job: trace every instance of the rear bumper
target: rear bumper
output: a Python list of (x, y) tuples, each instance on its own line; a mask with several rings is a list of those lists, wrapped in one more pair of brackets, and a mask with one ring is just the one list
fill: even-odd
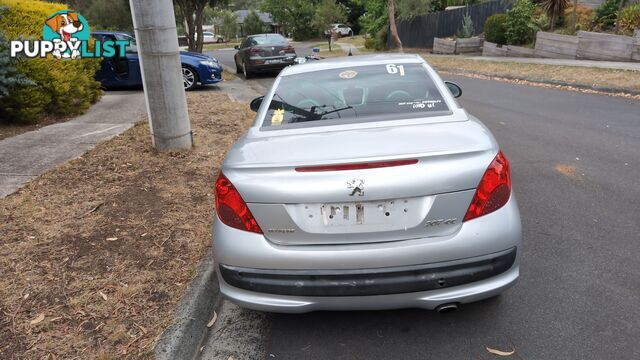
[[(521, 239), (521, 224), (516, 200), (514, 194), (505, 206), (495, 212), (464, 223), (458, 232), (448, 236), (378, 243), (327, 245), (277, 245), (265, 239), (263, 235), (233, 229), (215, 220), (214, 253), (216, 263), (223, 268), (218, 273), (221, 292), (225, 297), (244, 307), (265, 311), (286, 312), (305, 312), (319, 310), (366, 310), (414, 307), (433, 309), (439, 305), (450, 302), (469, 303), (496, 295), (516, 283), (519, 273), (518, 261)], [(355, 290), (338, 284), (334, 287), (325, 285), (328, 279), (324, 277), (310, 287), (291, 277), (279, 282), (274, 280), (273, 274), (303, 276), (304, 281), (313, 280), (310, 275), (339, 275), (360, 289)], [(248, 273), (251, 285), (237, 278), (238, 272)], [(434, 287), (442, 278), (446, 286)], [(371, 277), (377, 273), (386, 275), (376, 279)], [(401, 272), (408, 270), (417, 271), (414, 275)], [(256, 273), (268, 274), (261, 278)], [(512, 253), (513, 257), (501, 257)]]
[(515, 262), (517, 249), (515, 247), (502, 252), (485, 256), (449, 262), (388, 268), (376, 268), (370, 269), (321, 271), (315, 270), (269, 270), (234, 267), (223, 264), (219, 265), (219, 274), (226, 283), (239, 289), (268, 294), (296, 296), (320, 296), (324, 297), (385, 295), (427, 291), (463, 285), (497, 276), (509, 270)]
[(270, 71), (281, 70), (286, 67), (294, 64), (295, 57), (291, 58), (286, 58), (282, 59), (282, 62), (271, 64), (256, 62), (256, 60), (249, 60), (247, 63), (247, 70), (254, 72)]

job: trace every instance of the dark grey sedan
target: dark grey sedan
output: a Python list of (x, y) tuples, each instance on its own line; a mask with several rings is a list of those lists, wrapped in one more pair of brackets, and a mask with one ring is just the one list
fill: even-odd
[(238, 51), (234, 57), (237, 73), (243, 73), (246, 79), (258, 72), (273, 71), (280, 71), (285, 67), (293, 64), (296, 57), (295, 49), (286, 38), (279, 34), (255, 34), (247, 37), (240, 46), (235, 47)]

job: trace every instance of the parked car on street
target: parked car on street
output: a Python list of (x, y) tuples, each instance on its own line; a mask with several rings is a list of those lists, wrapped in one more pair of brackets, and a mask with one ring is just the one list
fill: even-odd
[[(102, 40), (129, 40), (131, 44), (127, 47), (125, 57), (104, 58), (101, 64), (101, 67), (96, 74), (96, 80), (100, 81), (103, 87), (108, 88), (117, 88), (138, 87), (142, 86), (142, 76), (140, 68), (137, 46), (135, 38), (128, 34), (123, 32), (101, 31), (92, 32), (92, 35), (95, 39)], [(216, 59), (210, 56), (197, 53), (185, 52), (180, 52), (181, 68), (185, 90), (191, 90), (200, 85), (214, 84), (222, 80), (222, 68)]]
[(285, 37), (279, 34), (258, 34), (248, 36), (240, 45), (234, 46), (237, 51), (234, 58), (237, 73), (243, 73), (245, 78), (249, 78), (254, 74), (258, 72), (273, 71), (279, 71), (288, 66), (293, 64), (296, 57), (296, 53), (294, 48)]
[[(220, 35), (216, 35), (216, 34), (212, 32), (204, 31), (203, 34), (203, 42), (206, 43), (220, 43), (224, 42), (224, 38)], [(196, 32), (195, 37), (197, 40), (198, 36)]]
[(517, 283), (521, 250), (521, 224), (518, 206), (511, 185), (509, 162), (487, 127), (461, 107), (455, 99), (463, 93), (458, 85), (443, 81), (420, 56), (387, 54), (326, 59), (288, 67), (280, 73), (266, 96), (254, 99), (250, 107), (257, 112), (252, 128), (236, 142), (227, 155), (215, 185), (216, 209), (213, 238), (221, 294), (241, 306), (264, 311), (301, 312), (320, 310), (371, 310), (415, 307), (447, 312), (463, 304), (495, 296)]
[(339, 35), (340, 36), (351, 36), (353, 35), (353, 31), (349, 26), (342, 24), (331, 24), (329, 28), (330, 29), (325, 30), (325, 35), (329, 35), (333, 32)]

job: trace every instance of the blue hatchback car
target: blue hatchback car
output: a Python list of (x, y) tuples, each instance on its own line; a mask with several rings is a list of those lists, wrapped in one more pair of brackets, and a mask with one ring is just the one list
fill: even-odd
[[(126, 33), (109, 31), (96, 31), (91, 34), (97, 40), (129, 40), (131, 44), (127, 47), (125, 57), (121, 57), (105, 58), (102, 62), (100, 70), (96, 74), (96, 80), (100, 81), (103, 87), (108, 88), (117, 88), (138, 87), (142, 87), (142, 79), (135, 38)], [(222, 68), (217, 59), (210, 56), (197, 53), (185, 52), (180, 52), (183, 80), (185, 90), (191, 90), (199, 85), (214, 84), (222, 80)]]

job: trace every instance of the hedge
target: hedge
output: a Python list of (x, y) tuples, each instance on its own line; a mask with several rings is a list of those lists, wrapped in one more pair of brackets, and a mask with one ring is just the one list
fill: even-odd
[[(59, 115), (75, 115), (83, 112), (99, 99), (102, 93), (99, 82), (95, 81), (94, 76), (100, 65), (100, 59), (60, 60), (49, 56), (48, 58), (18, 59), (15, 65), (16, 69), (32, 81), (32, 85), (17, 86), (10, 90), (8, 96), (0, 98), (0, 120), (10, 122), (24, 122), (28, 123), (37, 122), (44, 113)], [(0, 29), (9, 41), (21, 38), (39, 40), (41, 36), (44, 22), (52, 13), (69, 8), (65, 5), (35, 0), (0, 0), (0, 8), (4, 8), (0, 16)]]

